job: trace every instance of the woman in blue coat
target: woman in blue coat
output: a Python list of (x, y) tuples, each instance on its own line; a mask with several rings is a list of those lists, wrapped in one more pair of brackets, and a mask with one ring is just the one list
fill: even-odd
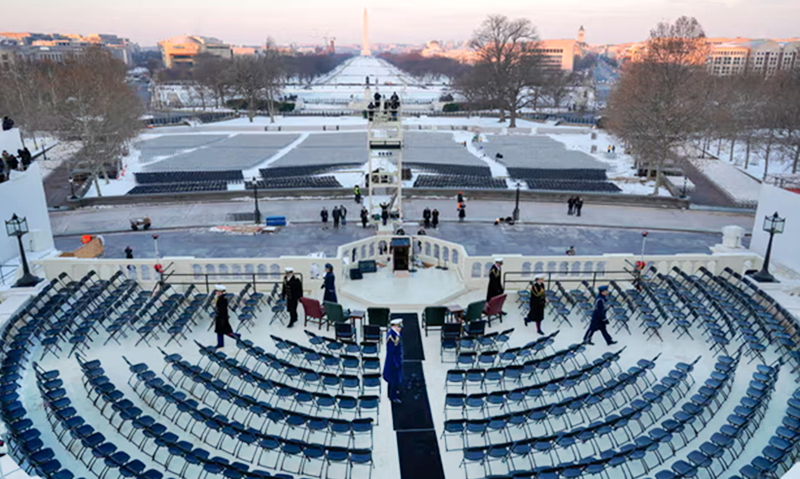
[(324, 282), (322, 286), (324, 290), (323, 302), (327, 302), (338, 303), (335, 288), (335, 277), (333, 271), (333, 266), (330, 264), (326, 264), (325, 268)]
[(401, 403), (400, 397), (403, 378), (402, 363), (403, 365), (403, 355), (401, 331), (402, 331), (402, 319), (393, 319), (387, 333), (386, 350), (386, 357), (384, 363), (383, 378), (388, 384), (388, 393), (389, 397), (392, 402)]

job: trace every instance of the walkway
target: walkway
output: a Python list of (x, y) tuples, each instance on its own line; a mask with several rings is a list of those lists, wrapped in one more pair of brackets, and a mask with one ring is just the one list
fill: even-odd
[[(640, 207), (626, 207), (614, 205), (594, 205), (587, 202), (584, 206), (581, 217), (567, 216), (567, 204), (524, 202), (520, 205), (521, 222), (544, 225), (598, 226), (608, 228), (626, 228), (654, 230), (660, 229), (695, 232), (719, 232), (725, 225), (737, 225), (751, 231), (754, 216), (739, 213)], [(126, 231), (130, 230), (129, 219), (147, 215), (151, 218), (155, 229), (173, 228), (205, 227), (229, 223), (229, 213), (254, 211), (252, 199), (235, 201), (183, 204), (104, 206), (65, 211), (55, 211), (50, 214), (53, 234), (57, 236)], [(351, 201), (315, 199), (302, 200), (288, 199), (284, 200), (260, 200), (261, 215), (284, 215), (291, 223), (318, 222), (320, 209), (324, 206), (331, 210), (335, 205), (343, 203), (349, 209), (348, 216), (351, 222), (358, 217), (360, 206)], [(509, 201), (467, 201), (467, 222), (493, 223), (496, 218), (510, 216), (514, 208), (513, 192), (509, 192)], [(406, 219), (420, 219), (425, 206), (441, 211), (441, 222), (456, 221), (455, 198), (449, 199), (405, 199), (404, 204)]]

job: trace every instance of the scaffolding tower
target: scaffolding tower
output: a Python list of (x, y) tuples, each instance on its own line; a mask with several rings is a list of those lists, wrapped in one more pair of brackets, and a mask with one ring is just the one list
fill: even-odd
[[(403, 216), (402, 210), (403, 166), (402, 156), (403, 148), (402, 103), (384, 95), (379, 98), (377, 94), (370, 99), (372, 108), (367, 108), (368, 122), (368, 171), (367, 176), (368, 190), (367, 207), (371, 218), (377, 221), (379, 231), (393, 232), (396, 225), (402, 223)], [(386, 226), (382, 225), (381, 214), (385, 205), (389, 211), (389, 220)]]

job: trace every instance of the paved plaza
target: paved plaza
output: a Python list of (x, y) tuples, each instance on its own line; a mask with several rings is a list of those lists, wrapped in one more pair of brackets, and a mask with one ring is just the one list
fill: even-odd
[(310, 134), (307, 138), (292, 149), (284, 156), (270, 164), (270, 166), (278, 167), (361, 163), (367, 163), (367, 141), (365, 132), (355, 132), (353, 133), (324, 133)]
[(404, 133), (404, 142), (403, 161), (408, 162), (435, 164), (444, 164), (487, 167), (487, 163), (479, 159), (469, 152), (466, 147), (454, 141), (453, 133), (428, 133), (411, 131)]
[[(438, 230), (429, 230), (429, 235), (462, 244), (470, 255), (514, 254), (531, 255), (563, 255), (569, 246), (575, 246), (579, 255), (600, 255), (605, 253), (636, 254), (641, 252), (641, 234), (636, 230), (589, 227), (534, 225), (498, 226), (483, 224), (443, 223)], [(335, 230), (331, 227), (323, 230), (319, 224), (305, 224), (291, 225), (275, 233), (253, 236), (218, 233), (203, 229), (171, 230), (159, 232), (159, 251), (166, 256), (191, 256), (213, 258), (236, 257), (277, 257), (283, 255), (305, 255), (322, 252), (328, 257), (335, 256), (338, 245), (367, 237), (375, 233), (374, 229), (362, 229), (360, 225), (349, 223), (346, 227)], [(674, 232), (654, 232), (649, 235), (646, 250), (648, 254), (709, 253), (709, 247), (721, 242), (721, 234)], [(138, 257), (154, 257), (154, 245), (150, 232), (110, 233), (103, 235), (106, 251), (103, 257), (122, 258), (126, 246), (131, 246)], [(62, 250), (72, 250), (80, 246), (80, 235), (56, 237), (56, 247)]]
[(580, 151), (567, 150), (563, 144), (547, 136), (541, 135), (488, 135), (488, 141), (482, 144), (487, 155), (493, 159), (498, 152), (503, 155), (502, 162), (509, 167), (562, 169), (569, 168), (589, 168), (608, 169), (607, 165)]

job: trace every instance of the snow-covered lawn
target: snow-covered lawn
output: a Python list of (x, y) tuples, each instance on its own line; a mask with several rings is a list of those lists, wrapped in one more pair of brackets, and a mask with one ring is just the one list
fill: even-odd
[[(758, 179), (763, 179), (766, 174), (791, 174), (792, 170), (792, 162), (786, 159), (782, 152), (775, 146), (771, 151), (769, 164), (765, 160), (766, 154), (762, 147), (751, 146), (748, 160), (747, 147), (744, 142), (737, 142), (733, 151), (733, 158), (731, 161), (731, 153), (730, 142), (724, 140), (721, 145), (715, 143), (709, 148), (709, 152), (725, 162), (735, 165), (736, 167)], [(767, 167), (768, 171), (764, 172)]]

